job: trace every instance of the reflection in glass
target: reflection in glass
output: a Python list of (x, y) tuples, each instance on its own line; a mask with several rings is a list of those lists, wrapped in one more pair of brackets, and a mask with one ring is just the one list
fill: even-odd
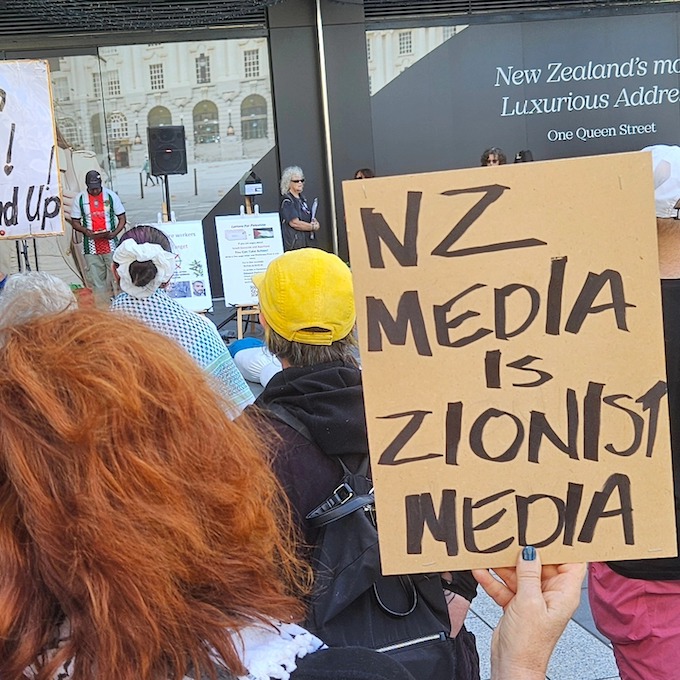
[(164, 71), (162, 63), (158, 63), (149, 65), (150, 81), (150, 89), (154, 91), (163, 90), (164, 88)]
[(131, 223), (155, 222), (162, 209), (162, 191), (151, 185), (143, 186), (143, 170), (148, 150), (147, 127), (184, 125), (188, 174), (171, 177), (172, 203), (178, 220), (202, 219), (215, 205), (273, 146), (271, 93), (266, 38), (241, 39), (101, 47), (96, 55), (54, 57), (52, 71), (55, 118), (69, 146), (95, 156), (107, 185), (121, 197)]
[(167, 125), (172, 125), (172, 114), (165, 106), (156, 106), (149, 111), (147, 119), (148, 123), (148, 127), (157, 127)]
[(368, 61), (369, 91), (372, 96), (406, 69), (448, 40), (453, 38), (465, 29), (465, 25), (446, 26), (412, 27), (407, 30), (403, 29), (379, 30), (366, 32), (366, 44)]
[(206, 84), (210, 83), (210, 62), (209, 57), (202, 53), (196, 59), (196, 80), (197, 84)]
[(267, 103), (265, 99), (259, 95), (250, 95), (243, 100), (241, 107), (242, 129), (242, 136), (244, 140), (266, 138), (268, 134), (267, 125)]
[(259, 78), (260, 76), (259, 50), (255, 49), (256, 50), (245, 50), (244, 55), (244, 74), (246, 79)]
[(220, 140), (219, 129), (218, 110), (216, 105), (210, 101), (202, 101), (195, 106), (193, 111), (194, 139), (195, 144), (201, 144), (218, 143)]
[[(92, 147), (95, 153), (98, 157), (102, 155), (104, 151), (104, 145), (103, 132), (101, 122), (101, 113), (95, 113), (91, 118)], [(71, 145), (75, 144), (72, 139), (65, 135), (67, 142)], [(61, 121), (57, 120), (60, 127), (61, 127)]]

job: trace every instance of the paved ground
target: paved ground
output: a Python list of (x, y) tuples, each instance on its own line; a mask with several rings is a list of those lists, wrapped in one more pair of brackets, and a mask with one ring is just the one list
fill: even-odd
[[(202, 219), (227, 192), (233, 187), (258, 159), (241, 159), (232, 161), (195, 163), (191, 165), (187, 175), (173, 175), (168, 178), (172, 210), (175, 214), (177, 221)], [(141, 173), (137, 167), (113, 169), (113, 190), (118, 193), (125, 207), (129, 224), (155, 223), (162, 208), (163, 198), (161, 185), (140, 186)], [(267, 187), (268, 191), (278, 195), (278, 187)]]
[[(610, 644), (595, 630), (587, 600), (587, 589), (584, 583), (580, 607), (568, 625), (553, 654), (547, 676), (548, 680), (618, 680), (619, 676)], [(481, 664), (481, 680), (490, 679), (489, 650), (492, 631), (500, 616), (501, 610), (480, 588), (480, 593), (474, 601), (466, 622), (467, 627), (476, 635)]]
[[(611, 647), (608, 641), (599, 634), (594, 625), (588, 603), (587, 587), (584, 583), (580, 605), (553, 653), (547, 676), (548, 680), (618, 680), (619, 676)], [(490, 680), (489, 651), (492, 631), (500, 617), (502, 611), (480, 588), (466, 621), (467, 628), (475, 634), (481, 662), (481, 680)], [(216, 301), (212, 318), (218, 325), (229, 317), (231, 310), (225, 308), (222, 301)], [(227, 341), (236, 335), (235, 320), (224, 324), (220, 331)], [(260, 335), (259, 324), (254, 324), (246, 330), (248, 334)], [(250, 384), (257, 395), (262, 390), (259, 386)]]

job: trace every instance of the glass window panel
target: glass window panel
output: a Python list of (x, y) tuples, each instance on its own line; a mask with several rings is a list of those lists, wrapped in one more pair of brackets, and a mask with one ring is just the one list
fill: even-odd
[(166, 125), (172, 125), (172, 115), (169, 109), (163, 106), (156, 106), (149, 111), (147, 119), (148, 127), (156, 127)]
[(97, 55), (55, 57), (57, 68), (52, 71), (55, 114), (62, 138), (86, 160), (100, 168), (107, 186), (119, 193), (131, 223), (155, 223), (163, 201), (160, 187), (140, 185), (140, 175), (148, 153), (147, 128), (169, 125), (184, 125), (189, 174), (168, 177), (173, 199), (172, 206), (178, 220), (202, 219), (254, 164), (258, 162), (274, 145), (271, 86), (267, 71), (267, 41), (260, 38), (117, 46), (102, 48)]
[(220, 136), (218, 110), (217, 106), (212, 101), (202, 101), (195, 106), (193, 112), (194, 140), (195, 144), (211, 144), (220, 142)]
[(163, 90), (164, 88), (164, 71), (162, 63), (149, 64), (150, 80), (150, 89), (154, 91)]
[(253, 78), (260, 78), (259, 50), (255, 49), (256, 50), (245, 50), (244, 55), (244, 74), (246, 79)]
[(427, 27), (413, 27), (406, 30), (393, 29), (366, 31), (367, 49), (371, 51), (368, 66), (370, 89), (370, 94), (373, 95), (394, 79), (401, 73), (447, 40), (453, 38), (465, 29), (466, 25)]
[(267, 101), (262, 97), (258, 95), (250, 95), (243, 100), (241, 107), (241, 112), (242, 134), (243, 139), (263, 139), (268, 136), (267, 113)]
[(205, 84), (210, 83), (210, 57), (204, 54), (200, 54), (196, 59), (196, 80), (197, 84)]
[(121, 93), (121, 89), (118, 71), (111, 71), (107, 73), (107, 94), (110, 96), (119, 96)]
[(399, 55), (406, 55), (412, 53), (412, 35), (411, 31), (403, 31), (399, 33)]
[(100, 75), (98, 71), (92, 74), (93, 94), (93, 98), (101, 98), (101, 84)]

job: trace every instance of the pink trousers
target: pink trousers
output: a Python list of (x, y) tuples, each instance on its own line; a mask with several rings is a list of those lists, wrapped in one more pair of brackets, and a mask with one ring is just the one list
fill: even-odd
[(612, 642), (621, 680), (678, 680), (680, 676), (680, 581), (650, 581), (624, 577), (611, 570), (605, 563), (592, 563), (589, 568), (589, 597), (592, 614), (598, 630)]

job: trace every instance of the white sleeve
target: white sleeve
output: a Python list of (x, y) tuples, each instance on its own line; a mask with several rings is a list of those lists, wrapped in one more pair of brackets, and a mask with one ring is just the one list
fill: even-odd
[(81, 204), (82, 192), (75, 197), (73, 203), (71, 211), (71, 217), (74, 219), (82, 219)]
[(252, 382), (259, 383), (265, 386), (274, 374), (282, 370), (282, 366), (278, 358), (271, 354), (267, 348), (263, 346), (261, 347), (253, 347), (240, 350), (234, 355), (234, 361), (237, 367), (246, 380)]
[(114, 192), (110, 192), (110, 194), (112, 201), (114, 212), (117, 216), (125, 213), (125, 209), (118, 195)]

